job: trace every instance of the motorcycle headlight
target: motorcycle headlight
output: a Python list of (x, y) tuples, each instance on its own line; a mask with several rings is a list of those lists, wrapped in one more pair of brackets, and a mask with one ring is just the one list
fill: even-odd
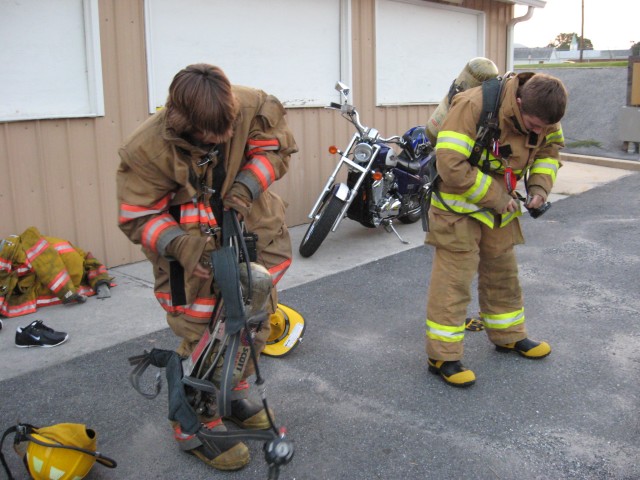
[(353, 154), (355, 161), (360, 162), (367, 162), (371, 158), (373, 151), (372, 147), (368, 144), (364, 143), (359, 143), (354, 149)]

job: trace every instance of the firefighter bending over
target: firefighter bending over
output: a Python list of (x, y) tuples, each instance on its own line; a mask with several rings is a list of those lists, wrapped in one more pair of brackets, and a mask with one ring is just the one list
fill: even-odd
[[(260, 90), (232, 85), (219, 67), (195, 63), (176, 73), (170, 86), (166, 107), (148, 119), (131, 134), (119, 151), (121, 162), (117, 174), (117, 189), (120, 208), (119, 227), (132, 242), (140, 245), (153, 266), (156, 298), (165, 311), (168, 324), (181, 341), (177, 351), (182, 357), (190, 354), (206, 328), (215, 304), (210, 255), (220, 244), (220, 228), (223, 208), (234, 209), (244, 221), (248, 231), (257, 234), (257, 262), (267, 269), (274, 281), (267, 313), (274, 313), (277, 305), (276, 285), (291, 263), (291, 248), (289, 234), (284, 222), (285, 204), (267, 188), (287, 172), (290, 156), (298, 150), (285, 120), (285, 110), (276, 98)], [(181, 448), (217, 469), (232, 470), (241, 468), (249, 462), (249, 451), (242, 442), (222, 439), (206, 447), (193, 436), (182, 433), (179, 424), (174, 423), (174, 436)], [(245, 362), (246, 368), (232, 391), (231, 420), (244, 429), (264, 429), (269, 427), (267, 413), (262, 405), (249, 400), (247, 378), (254, 373), (253, 362)], [(206, 428), (216, 431), (227, 430), (217, 412), (215, 397), (198, 418)], [(260, 352), (269, 334), (269, 322), (264, 322), (254, 338)]]
[(561, 81), (546, 74), (521, 73), (503, 78), (496, 136), (475, 166), (469, 160), (476, 144), (480, 114), (483, 109), (483, 90), (480, 86), (457, 94), (438, 134), (436, 147), (437, 167), (441, 180), (438, 186), (438, 194), (433, 196), (429, 217), (430, 230), (426, 241), (435, 248), (427, 305), (426, 349), (429, 371), (440, 375), (449, 385), (463, 387), (471, 385), (476, 381), (475, 373), (462, 365), (465, 322), (472, 280), (478, 273), (478, 293), (482, 320), (489, 339), (500, 352), (516, 352), (528, 359), (541, 359), (551, 352), (550, 344), (529, 339), (525, 324), (525, 315), (514, 247), (524, 242), (518, 218), (521, 214), (520, 199), (525, 199), (515, 191), (516, 181), (524, 177), (528, 194), (524, 204), (533, 217), (542, 214), (560, 166), (559, 150), (565, 145), (560, 122), (565, 112), (567, 93)]

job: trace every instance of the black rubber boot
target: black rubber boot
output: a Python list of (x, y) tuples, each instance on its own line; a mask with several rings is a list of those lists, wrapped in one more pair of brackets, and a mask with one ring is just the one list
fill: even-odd
[(464, 367), (460, 361), (447, 361), (428, 359), (428, 368), (431, 373), (438, 374), (442, 377), (444, 381), (450, 385), (457, 387), (467, 387), (473, 385), (476, 379), (474, 372)]
[(546, 342), (539, 342), (526, 338), (517, 342), (504, 345), (496, 345), (496, 350), (503, 353), (506, 353), (514, 351), (526, 358), (533, 359), (540, 359), (548, 356), (551, 352), (551, 346)]
[[(265, 430), (271, 427), (267, 414), (267, 413), (262, 404), (253, 402), (247, 399), (241, 399), (231, 401), (231, 415), (225, 417), (225, 420), (229, 420), (233, 422), (243, 429)], [(273, 420), (273, 412), (270, 410), (269, 412)]]

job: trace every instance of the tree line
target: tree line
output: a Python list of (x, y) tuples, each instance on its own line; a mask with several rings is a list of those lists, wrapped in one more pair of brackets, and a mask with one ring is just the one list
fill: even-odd
[[(583, 50), (593, 50), (594, 48), (592, 41), (585, 37), (583, 42), (583, 37), (574, 32), (571, 33), (561, 33), (557, 35), (555, 39), (546, 46), (548, 48), (555, 48), (560, 51), (566, 50), (569, 51), (574, 38), (574, 36), (577, 40), (577, 48)], [(634, 56), (640, 56), (640, 42), (636, 42), (631, 47), (633, 57)]]

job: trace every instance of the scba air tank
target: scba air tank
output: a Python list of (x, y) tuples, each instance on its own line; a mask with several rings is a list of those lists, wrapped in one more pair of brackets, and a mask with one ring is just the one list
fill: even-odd
[(481, 57), (477, 57), (470, 60), (465, 66), (453, 83), (450, 89), (431, 116), (427, 123), (427, 135), (431, 143), (435, 146), (438, 133), (439, 132), (450, 105), (450, 100), (455, 92), (460, 92), (478, 86), (484, 81), (497, 76), (498, 74), (498, 69), (494, 62), (487, 58)]

